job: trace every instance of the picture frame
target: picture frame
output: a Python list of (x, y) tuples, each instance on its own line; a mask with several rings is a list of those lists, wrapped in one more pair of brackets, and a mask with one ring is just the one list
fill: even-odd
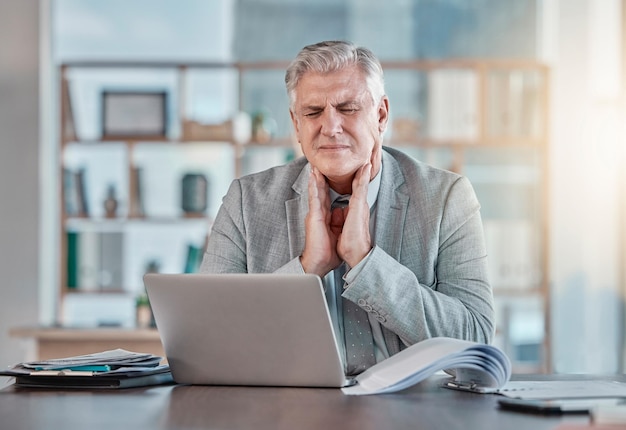
[(151, 139), (166, 138), (167, 128), (167, 91), (130, 91), (104, 90), (101, 97), (102, 109), (102, 139), (135, 138)]

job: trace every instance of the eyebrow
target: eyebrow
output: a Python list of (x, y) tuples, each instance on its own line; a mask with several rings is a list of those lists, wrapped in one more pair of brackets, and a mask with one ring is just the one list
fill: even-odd
[(338, 108), (355, 107), (359, 107), (362, 105), (359, 101), (353, 100), (349, 100), (351, 101), (346, 101), (338, 104), (334, 107)]
[[(363, 104), (356, 100), (349, 100), (347, 101), (341, 102), (333, 106), (338, 109), (349, 107), (361, 107), (362, 105)], [(302, 107), (302, 110), (323, 110), (325, 109), (325, 105), (308, 105)]]

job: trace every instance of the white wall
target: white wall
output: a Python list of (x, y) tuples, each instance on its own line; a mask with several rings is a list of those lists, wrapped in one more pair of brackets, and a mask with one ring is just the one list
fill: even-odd
[(552, 315), (553, 363), (557, 372), (615, 372), (620, 369), (621, 337), (624, 330), (622, 316), (623, 300), (620, 274), (621, 266), (620, 233), (625, 221), (620, 211), (621, 173), (626, 167), (622, 149), (624, 145), (622, 91), (622, 0), (544, 0), (544, 56), (552, 67), (550, 159), (551, 230)]
[(38, 81), (39, 49), (39, 0), (23, 0), (18, 2), (0, 2), (0, 59), (0, 366), (4, 367), (24, 359), (23, 343), (8, 336), (8, 328), (19, 325), (35, 325), (38, 320), (39, 206), (39, 126)]

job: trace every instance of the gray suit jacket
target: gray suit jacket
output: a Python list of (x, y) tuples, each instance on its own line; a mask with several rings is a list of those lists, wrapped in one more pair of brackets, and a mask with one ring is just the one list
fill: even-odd
[[(426, 165), (394, 149), (384, 147), (381, 183), (378, 197), (374, 248), (357, 277), (349, 283), (343, 295), (374, 315), (382, 326), (388, 352), (392, 355), (407, 346), (428, 338), (446, 336), (487, 343), (492, 340), (495, 325), (492, 291), (487, 279), (486, 252), (478, 202), (469, 181), (462, 176)], [(306, 159), (300, 158), (288, 164), (235, 180), (224, 198), (213, 225), (201, 268), (202, 272), (219, 273), (237, 272), (262, 273), (272, 272), (304, 273), (299, 259), (305, 244), (304, 218), (308, 211), (307, 187), (310, 167)]]

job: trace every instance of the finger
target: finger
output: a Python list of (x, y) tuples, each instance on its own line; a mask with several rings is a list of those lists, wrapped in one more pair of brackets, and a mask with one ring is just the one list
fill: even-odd
[(308, 191), (309, 211), (312, 212), (317, 213), (322, 210), (322, 206), (320, 201), (320, 197), (323, 193), (320, 190), (319, 185), (319, 181), (314, 169), (312, 169), (309, 177), (308, 186)]
[(361, 203), (367, 200), (368, 184), (369, 186), (372, 165), (369, 162), (362, 166), (361, 166), (354, 177), (352, 187), (353, 191), (351, 200), (355, 198), (358, 200), (354, 203)]
[(353, 192), (349, 203), (347, 215), (345, 213), (345, 220), (337, 248), (339, 256), (353, 268), (368, 253), (371, 248), (371, 241), (369, 229), (370, 213), (367, 201), (368, 188), (372, 167), (369, 162), (359, 168), (353, 181)]
[[(329, 187), (325, 177), (317, 168), (312, 167), (310, 176), (309, 181), (309, 194), (310, 198), (316, 198), (319, 204), (320, 204), (320, 208), (330, 208), (329, 198)], [(312, 191), (311, 187), (315, 187)]]

